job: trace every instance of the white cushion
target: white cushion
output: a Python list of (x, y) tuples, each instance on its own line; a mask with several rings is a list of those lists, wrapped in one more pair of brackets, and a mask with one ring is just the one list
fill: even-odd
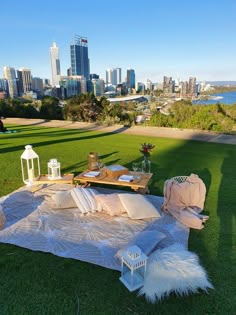
[(55, 207), (58, 209), (72, 208), (76, 208), (77, 206), (73, 198), (72, 197), (70, 189), (69, 191), (59, 191), (55, 193), (52, 197), (55, 203)]
[(93, 189), (76, 187), (77, 188), (75, 188), (71, 190), (71, 194), (74, 200), (74, 201), (81, 212), (84, 214), (91, 212), (100, 211), (102, 210), (101, 207), (96, 201), (94, 197), (96, 194), (96, 193)]
[(150, 203), (144, 195), (134, 194), (130, 194), (126, 193), (128, 194), (119, 194), (119, 197), (130, 218), (135, 219), (142, 219), (155, 217), (156, 218), (162, 217), (158, 211), (151, 202)]
[(100, 204), (101, 208), (108, 214), (111, 216), (120, 216), (123, 214), (121, 213), (126, 213), (126, 211), (123, 206), (117, 193), (113, 193), (111, 194), (98, 194), (94, 197), (96, 201)]

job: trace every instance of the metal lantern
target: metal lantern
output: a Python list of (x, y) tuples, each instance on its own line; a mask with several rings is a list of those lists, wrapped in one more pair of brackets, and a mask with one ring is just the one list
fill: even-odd
[(88, 156), (88, 169), (91, 170), (97, 170), (99, 167), (99, 156), (97, 152), (90, 152)]
[(48, 164), (48, 179), (51, 180), (61, 179), (61, 173), (60, 166), (60, 162), (57, 161), (57, 159), (52, 159), (48, 162), (47, 166)]
[(21, 165), (23, 182), (28, 186), (30, 186), (34, 184), (35, 179), (39, 178), (40, 172), (39, 158), (38, 156), (34, 151), (32, 148), (32, 145), (26, 145), (25, 148), (25, 150), (21, 156)]
[(147, 258), (148, 258), (141, 250), (138, 246), (135, 245), (130, 247), (123, 253), (122, 260), (122, 268), (120, 280), (131, 292), (137, 289), (138, 289), (144, 285), (144, 279), (146, 270)]

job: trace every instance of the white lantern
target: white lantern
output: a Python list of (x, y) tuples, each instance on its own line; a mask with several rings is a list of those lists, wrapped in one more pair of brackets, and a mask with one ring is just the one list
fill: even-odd
[(22, 174), (23, 182), (28, 186), (29, 186), (33, 185), (35, 180), (39, 177), (40, 173), (39, 157), (38, 156), (33, 150), (31, 145), (26, 145), (25, 148), (25, 150), (21, 156), (21, 162)]
[(60, 162), (57, 161), (57, 159), (51, 159), (48, 163), (48, 179), (51, 180), (61, 179)]
[(138, 246), (135, 245), (130, 247), (123, 253), (122, 260), (122, 268), (120, 280), (131, 292), (143, 286), (146, 269), (147, 259), (148, 258), (141, 250)]

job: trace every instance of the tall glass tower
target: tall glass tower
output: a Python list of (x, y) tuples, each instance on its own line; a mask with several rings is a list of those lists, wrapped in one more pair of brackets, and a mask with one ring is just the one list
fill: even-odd
[(88, 54), (88, 41), (86, 37), (82, 37), (77, 35), (74, 35), (72, 42), (70, 46), (71, 66), (73, 77), (74, 75), (85, 76), (83, 77), (87, 79), (85, 80), (89, 80), (90, 74), (90, 68)]
[(9, 95), (12, 98), (18, 97), (18, 80), (16, 78), (16, 73), (15, 68), (11, 67), (4, 67), (4, 77), (7, 81), (8, 79)]
[(30, 91), (32, 91), (32, 79), (31, 70), (27, 68), (19, 68), (21, 69), (17, 70), (17, 74), (19, 82), (19, 91), (20, 95), (21, 95)]
[(128, 89), (132, 89), (135, 88), (135, 71), (132, 69), (127, 69), (127, 79), (126, 77), (127, 87)]
[(53, 87), (59, 85), (60, 77), (61, 74), (60, 69), (60, 68), (59, 49), (56, 44), (54, 41), (52, 45), (50, 48), (50, 53), (51, 65), (52, 81), (52, 85)]

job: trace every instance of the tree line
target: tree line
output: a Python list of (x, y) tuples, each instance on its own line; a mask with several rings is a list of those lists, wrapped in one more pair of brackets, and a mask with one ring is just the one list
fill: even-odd
[[(130, 126), (135, 124), (137, 114), (138, 115), (143, 113), (139, 111), (137, 104), (132, 102), (128, 102), (110, 103), (106, 97), (97, 98), (91, 93), (89, 94), (81, 94), (67, 99), (65, 103), (61, 103), (56, 97), (46, 96), (40, 101), (36, 101), (13, 99), (0, 100), (0, 115), (6, 117), (33, 118), (38, 118), (50, 120), (66, 120), (88, 122), (95, 122), (108, 125), (121, 124)], [(164, 115), (152, 104), (150, 119), (144, 122), (144, 125), (163, 127), (200, 129), (204, 130), (226, 132), (231, 132), (235, 130), (236, 122), (236, 104), (228, 105), (217, 103), (213, 105), (192, 105), (191, 101), (182, 100), (173, 103), (169, 110), (169, 115)]]

